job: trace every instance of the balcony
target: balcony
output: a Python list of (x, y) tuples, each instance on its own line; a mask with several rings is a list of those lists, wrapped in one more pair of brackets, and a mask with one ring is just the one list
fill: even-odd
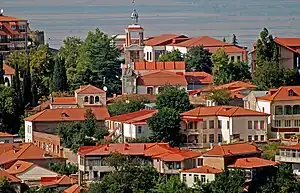
[(184, 143), (183, 145), (184, 147), (182, 148), (191, 149), (199, 149), (204, 148), (204, 144), (200, 143)]
[(14, 42), (25, 41), (25, 38), (10, 38), (9, 40), (10, 42)]
[(293, 163), (300, 163), (300, 157), (294, 157), (284, 156), (276, 155), (275, 158), (276, 161), (284, 162)]
[(183, 134), (192, 135), (196, 135), (201, 134), (201, 130), (199, 129), (183, 129), (182, 132)]

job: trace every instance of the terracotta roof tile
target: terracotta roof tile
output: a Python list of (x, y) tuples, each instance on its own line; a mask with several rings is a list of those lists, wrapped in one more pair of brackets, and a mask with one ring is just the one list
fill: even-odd
[(102, 94), (107, 93), (101, 89), (96, 87), (92, 85), (86, 85), (84, 86), (80, 86), (80, 88), (75, 91), (78, 94)]
[(138, 117), (143, 117), (148, 115), (152, 116), (155, 112), (156, 114), (156, 110), (141, 110), (139, 111), (138, 111), (130, 113), (120, 115), (107, 118), (106, 120), (121, 122), (126, 122), (132, 120), (140, 118)]
[(222, 116), (229, 117), (248, 116), (268, 116), (268, 114), (261, 112), (256, 111), (248, 109), (245, 109), (241, 107), (235, 106), (213, 106), (209, 107), (198, 107), (189, 111), (180, 114), (184, 117), (186, 116), (193, 117), (212, 116)]
[(13, 137), (13, 135), (6, 132), (0, 132), (0, 137)]
[(202, 153), (198, 152), (194, 152), (190, 150), (172, 150), (172, 151), (161, 154), (159, 154), (152, 157), (158, 159), (165, 161), (181, 161), (192, 158), (198, 157), (202, 155)]
[(71, 177), (64, 175), (63, 176), (51, 177), (41, 177), (41, 186), (52, 186), (67, 185), (71, 185), (76, 184), (78, 180), (72, 177)]
[[(26, 118), (25, 117), (25, 121), (57, 121), (55, 122), (62, 121), (81, 121), (85, 120), (85, 116), (84, 118), (85, 113), (88, 108), (57, 108), (55, 109), (47, 109), (33, 115)], [(92, 110), (95, 115), (97, 120), (104, 120), (109, 117), (110, 117), (109, 113), (106, 107), (91, 107)]]
[(3, 64), (3, 68), (5, 73), (5, 75), (14, 75), (15, 73), (15, 69), (6, 64)]
[(33, 163), (19, 160), (17, 162), (13, 164), (10, 168), (6, 170), (7, 172), (13, 175), (25, 172), (26, 171), (34, 165)]
[(270, 89), (267, 95), (260, 97), (258, 97), (259, 100), (276, 101), (285, 101), (300, 100), (300, 86), (283, 86), (275, 90), (274, 89)]
[(274, 40), (276, 43), (280, 45), (293, 52), (299, 53), (300, 42), (300, 38), (280, 38), (276, 37)]
[(143, 73), (138, 79), (138, 85), (153, 86), (175, 85), (186, 86), (187, 84), (187, 82), (184, 76), (182, 75), (177, 74), (173, 72), (165, 71), (152, 71), (154, 72)]
[(296, 150), (300, 150), (300, 143), (293, 145), (281, 146), (278, 148), (283, 149), (287, 149)]
[(77, 104), (76, 98), (74, 97), (53, 97), (53, 102), (51, 103), (57, 105), (68, 104)]
[(18, 178), (10, 174), (4, 170), (0, 169), (0, 178), (6, 177), (5, 178), (10, 182), (19, 183), (21, 183), (21, 179)]
[(175, 61), (173, 62), (134, 62), (134, 70), (179, 70), (184, 71), (185, 69), (185, 65), (186, 65), (184, 61)]
[(185, 47), (190, 48), (194, 46), (198, 46), (203, 45), (204, 47), (213, 46), (222, 46), (229, 45), (229, 44), (220, 40), (207, 36), (199, 36), (201, 37), (196, 37), (190, 38), (190, 39), (174, 45), (175, 46), (181, 47)]
[(223, 172), (222, 170), (208, 166), (202, 166), (198, 168), (187, 169), (189, 170), (183, 170), (182, 173), (204, 173), (211, 174), (215, 174)]
[(79, 193), (83, 190), (85, 189), (81, 186), (77, 184), (75, 184), (70, 187), (64, 190), (62, 193)]
[(17, 21), (24, 21), (26, 20), (22, 19), (11, 16), (2, 15), (1, 17), (0, 15), (0, 22), (4, 22)]
[(213, 77), (212, 75), (205, 72), (186, 72), (185, 75), (186, 79), (189, 84), (197, 83), (197, 84), (201, 83), (199, 84), (213, 84)]
[(214, 146), (213, 149), (206, 151), (208, 152), (203, 153), (203, 156), (232, 156), (245, 154), (260, 153), (262, 152), (258, 147), (252, 144), (246, 143), (237, 143), (235, 144), (225, 144)]
[(150, 38), (144, 42), (146, 46), (165, 46), (173, 42), (171, 41), (176, 38), (182, 38), (187, 37), (183, 35), (171, 34), (161, 34), (163, 35), (155, 36)]
[(13, 149), (15, 147), (20, 145), (17, 143), (3, 143), (1, 144), (0, 142), (0, 157), (1, 155), (1, 154)]
[(273, 161), (260, 158), (256, 157), (248, 157), (246, 158), (240, 158), (236, 159), (233, 163), (227, 166), (227, 167), (236, 168), (257, 168), (269, 166), (273, 166), (277, 164), (277, 163)]

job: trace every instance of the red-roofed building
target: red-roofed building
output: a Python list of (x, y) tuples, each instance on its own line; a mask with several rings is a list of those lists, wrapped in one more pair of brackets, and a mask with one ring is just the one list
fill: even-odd
[(16, 193), (20, 193), (22, 192), (21, 185), (21, 178), (20, 180), (17, 176), (16, 178), (15, 176), (10, 174), (4, 170), (0, 169), (0, 179), (5, 178), (7, 179), (10, 184), (13, 188)]
[(271, 128), (272, 138), (284, 138), (288, 139), (293, 136), (300, 134), (300, 92), (300, 86), (283, 86), (277, 89), (270, 89), (267, 94), (263, 96), (257, 97), (257, 107), (256, 107), (258, 111), (265, 112), (271, 114), (269, 118), (268, 123)]
[(14, 136), (11, 134), (4, 132), (0, 132), (0, 143), (13, 143), (14, 141)]
[(110, 153), (119, 153), (123, 155), (132, 156), (136, 158), (138, 157), (145, 162), (152, 164), (155, 169), (160, 173), (165, 174), (178, 174), (182, 168), (190, 169), (196, 167), (199, 155), (201, 157), (201, 153), (188, 150), (181, 150), (178, 148), (171, 148), (168, 144), (162, 143), (124, 143), (122, 144), (102, 144), (98, 146), (81, 146), (78, 151), (79, 173), (79, 181), (80, 183), (84, 180), (92, 181), (97, 180), (102, 177), (108, 172), (114, 171), (113, 169), (105, 164), (102, 160), (106, 157), (110, 155)]
[(62, 193), (80, 193), (85, 189), (83, 187), (77, 184), (75, 184), (70, 187), (64, 190)]
[(275, 156), (275, 160), (280, 162), (283, 163), (291, 164), (292, 165), (293, 173), (300, 175), (300, 143), (293, 145), (288, 145), (280, 146), (279, 149), (279, 154)]
[(42, 176), (40, 185), (44, 187), (50, 188), (54, 188), (58, 190), (60, 192), (65, 190), (75, 184), (77, 184), (78, 180), (76, 178), (63, 175), (64, 176), (48, 177), (43, 177)]
[(205, 72), (186, 72), (185, 75), (186, 80), (188, 84), (187, 90), (189, 91), (193, 91), (200, 88), (205, 87), (203, 86), (213, 85), (213, 77), (212, 75)]
[(133, 113), (124, 114), (112, 117), (106, 119), (106, 126), (109, 130), (110, 135), (107, 137), (123, 142), (132, 139), (146, 138), (150, 136), (150, 129), (148, 128), (147, 121), (150, 118), (158, 111), (155, 110), (139, 110), (141, 111), (131, 112)]
[[(4, 80), (6, 85), (9, 86), (12, 84), (12, 80), (15, 73), (15, 69), (10, 66), (6, 64), (3, 64), (4, 76)], [(4, 62), (2, 61), (0, 60), (0, 62)], [(0, 45), (1, 47), (1, 42)]]
[(201, 166), (199, 167), (181, 171), (180, 174), (181, 181), (185, 183), (188, 187), (192, 187), (200, 181), (202, 183), (207, 183), (211, 182), (215, 180), (215, 175), (224, 172), (220, 169), (208, 166)]
[(233, 106), (214, 106), (212, 107), (198, 107), (189, 111), (182, 113), (181, 116), (182, 121), (181, 124), (181, 132), (183, 135), (183, 142), (187, 147), (192, 148), (207, 148), (214, 144), (223, 143), (230, 143), (242, 140), (243, 141), (256, 141), (260, 140), (262, 141), (266, 140), (267, 136), (267, 119), (269, 115), (265, 113), (247, 109), (241, 107)]

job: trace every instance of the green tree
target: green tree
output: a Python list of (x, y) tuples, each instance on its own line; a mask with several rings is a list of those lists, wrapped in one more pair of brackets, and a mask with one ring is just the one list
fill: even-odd
[(152, 141), (161, 142), (168, 142), (170, 145), (175, 146), (179, 146), (180, 142), (180, 133), (179, 135), (180, 127), (180, 122), (181, 120), (178, 111), (168, 108), (161, 108), (159, 112), (154, 115), (149, 119), (148, 119), (147, 123), (149, 127), (152, 131), (152, 134), (150, 138)]
[(162, 62), (171, 61), (182, 61), (184, 60), (183, 55), (178, 49), (176, 49), (171, 51), (160, 55), (158, 61)]
[(225, 84), (229, 82), (229, 79), (228, 74), (231, 74), (229, 66), (229, 59), (224, 49), (218, 49), (212, 56), (212, 60), (214, 65), (213, 69), (214, 83), (217, 85), (221, 84)]
[(229, 103), (232, 99), (230, 92), (228, 90), (220, 89), (218, 90), (213, 90), (211, 94), (209, 96), (208, 94), (208, 99), (213, 101), (217, 103), (217, 105), (229, 105)]
[(164, 87), (163, 87), (160, 93), (158, 94), (156, 102), (157, 108), (160, 109), (165, 108), (165, 107), (174, 109), (179, 112), (184, 112), (190, 109), (191, 107), (188, 94), (185, 90), (178, 87), (170, 86), (169, 85)]
[(237, 35), (233, 34), (232, 39), (232, 44), (234, 45), (238, 45), (238, 41), (236, 36)]
[(60, 191), (55, 188), (42, 187), (39, 187), (35, 188), (31, 188), (25, 191), (25, 193), (60, 193)]
[(195, 46), (188, 50), (188, 51), (185, 57), (185, 61), (187, 64), (187, 70), (190, 71), (203, 71), (209, 73), (213, 72), (212, 71), (213, 64), (211, 60), (211, 54), (206, 48), (205, 50), (203, 46)]
[(192, 193), (192, 190), (188, 188), (186, 184), (181, 182), (181, 181), (178, 175), (172, 175), (168, 180), (166, 176), (161, 177), (155, 187), (155, 193)]
[(120, 79), (121, 75), (120, 63), (119, 59), (120, 55), (120, 50), (116, 46), (114, 42), (114, 38), (109, 37), (108, 35), (102, 32), (98, 28), (94, 32), (90, 31), (80, 49), (77, 68), (76, 67), (75, 82), (72, 88), (80, 86), (78, 85), (84, 85), (91, 84), (101, 88), (105, 85), (108, 89), (108, 94), (119, 93), (121, 89), (121, 83)]
[(55, 61), (54, 69), (52, 77), (51, 86), (51, 91), (54, 92), (63, 92), (68, 90), (67, 77), (66, 73), (65, 64), (64, 60), (58, 57), (57, 57)]
[(149, 101), (147, 98), (143, 97), (136, 98), (132, 97), (127, 97), (127, 98), (120, 100), (119, 100), (112, 104), (108, 105), (108, 109), (111, 116), (114, 116), (129, 113), (133, 112), (138, 111), (144, 108), (144, 104), (149, 103)]
[(0, 179), (0, 193), (16, 193), (16, 192), (12, 186), (5, 177), (4, 177)]
[(101, 182), (91, 184), (89, 190), (90, 193), (117, 193), (115, 192), (124, 193), (142, 193), (151, 192), (158, 178), (158, 174), (154, 168), (150, 165), (146, 164), (142, 164), (139, 160), (128, 157), (126, 156), (113, 154), (105, 160), (109, 166), (116, 168), (114, 172), (109, 173), (104, 176)]
[(68, 175), (68, 176), (72, 174), (76, 174), (74, 173), (78, 172), (78, 167), (76, 165), (69, 163), (65, 164), (67, 163), (50, 163), (49, 166), (50, 169), (55, 172), (60, 174), (61, 175)]
[(3, 56), (4, 55), (0, 54), (0, 85), (3, 85), (4, 83), (4, 75), (5, 73), (3, 67)]
[(226, 42), (226, 38), (224, 36), (223, 38), (223, 42)]
[(275, 155), (278, 155), (279, 153), (279, 149), (280, 143), (278, 143), (270, 142), (266, 144), (261, 147), (263, 151), (263, 153), (262, 157), (265, 159), (271, 160), (275, 160)]

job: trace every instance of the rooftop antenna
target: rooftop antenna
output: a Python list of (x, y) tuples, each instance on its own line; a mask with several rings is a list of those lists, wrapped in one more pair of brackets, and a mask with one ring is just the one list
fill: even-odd
[[(139, 24), (138, 23), (139, 16), (137, 11), (135, 10), (137, 9), (133, 9), (133, 11), (131, 15), (131, 19), (133, 20), (135, 25)], [(132, 0), (132, 3), (135, 8), (135, 0)]]

